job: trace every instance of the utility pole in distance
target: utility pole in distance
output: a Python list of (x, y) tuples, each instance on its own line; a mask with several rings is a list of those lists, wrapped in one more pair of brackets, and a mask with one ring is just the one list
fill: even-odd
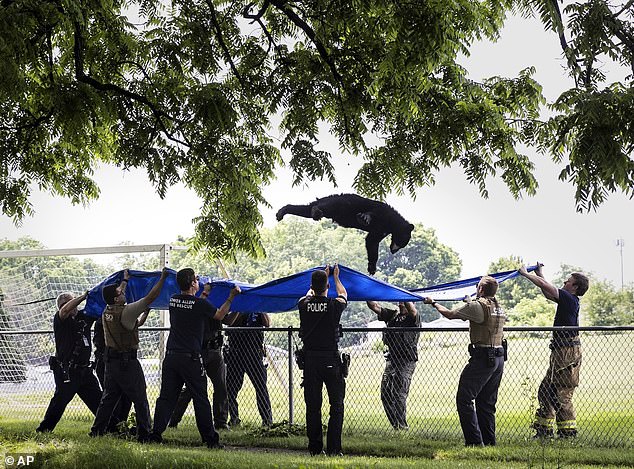
[(616, 246), (620, 248), (620, 257), (621, 277), (621, 289), (625, 288), (624, 287), (624, 272), (623, 257), (624, 239), (620, 238), (616, 240)]

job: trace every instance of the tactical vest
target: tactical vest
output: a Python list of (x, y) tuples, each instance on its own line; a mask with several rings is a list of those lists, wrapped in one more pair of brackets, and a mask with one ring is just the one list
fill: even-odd
[(503, 329), (506, 319), (503, 309), (499, 305), (496, 309), (495, 302), (489, 298), (478, 298), (477, 300), (482, 307), (484, 314), (484, 319), (482, 323), (478, 324), (470, 320), (470, 339), (472, 344), (480, 345), (484, 345), (496, 347), (502, 345), (503, 333)]
[(121, 322), (122, 313), (125, 305), (108, 305), (104, 311), (102, 317), (105, 342), (106, 346), (111, 348), (119, 352), (128, 352), (134, 350), (138, 350), (139, 339), (138, 334), (138, 327), (136, 326), (131, 330), (126, 329)]

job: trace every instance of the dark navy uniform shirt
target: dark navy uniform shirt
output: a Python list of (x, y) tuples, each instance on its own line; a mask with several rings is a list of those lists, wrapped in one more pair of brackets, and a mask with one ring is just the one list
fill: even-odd
[(302, 338), (305, 350), (320, 351), (338, 351), (339, 327), (341, 316), (347, 305), (347, 301), (341, 302), (334, 298), (330, 298), (319, 296), (305, 297), (299, 301), (300, 325), (300, 337)]
[(59, 311), (55, 314), (53, 323), (56, 351), (56, 357), (62, 362), (81, 366), (88, 365), (90, 361), (91, 351), (91, 343), (90, 330), (95, 318), (87, 317), (81, 309), (74, 317), (69, 316), (63, 321), (59, 316)]
[[(233, 350), (237, 349), (244, 350), (262, 350), (264, 342), (264, 333), (262, 330), (246, 331), (237, 331), (231, 332), (229, 327), (226, 332), (228, 339), (228, 347)], [(261, 313), (240, 313), (232, 325), (234, 327), (264, 327), (263, 317)]]
[(169, 304), (170, 326), (170, 332), (166, 347), (167, 351), (200, 353), (203, 348), (203, 343), (205, 328), (205, 323), (215, 315), (217, 310), (213, 305), (206, 300), (190, 295), (179, 294), (171, 296)]
[[(559, 298), (557, 302), (557, 307), (553, 326), (579, 326), (579, 298), (563, 289), (559, 289)], [(554, 331), (553, 335), (553, 339), (575, 337), (578, 335), (578, 331)]]

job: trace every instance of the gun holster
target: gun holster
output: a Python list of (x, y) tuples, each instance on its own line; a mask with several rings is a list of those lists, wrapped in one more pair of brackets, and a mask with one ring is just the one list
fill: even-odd
[(300, 370), (304, 370), (305, 364), (305, 350), (302, 348), (300, 348), (295, 350), (294, 354), (295, 356), (295, 360), (297, 365)]
[(340, 357), (341, 357), (342, 375), (345, 379), (348, 377), (351, 358), (350, 354), (345, 352), (341, 352)]

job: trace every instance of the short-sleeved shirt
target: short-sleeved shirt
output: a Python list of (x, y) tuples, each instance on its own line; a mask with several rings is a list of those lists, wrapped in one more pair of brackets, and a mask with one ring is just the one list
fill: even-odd
[[(228, 347), (233, 350), (237, 349), (242, 350), (256, 350), (261, 351), (264, 343), (264, 333), (262, 330), (246, 331), (237, 331), (231, 332), (229, 327), (226, 332), (228, 339)], [(252, 313), (250, 314), (240, 313), (232, 325), (234, 327), (265, 327), (262, 313)]]
[(338, 351), (339, 327), (341, 316), (347, 305), (347, 301), (340, 301), (335, 298), (329, 298), (321, 296), (313, 296), (300, 299), (299, 303), (300, 325), (300, 337), (302, 338), (305, 350), (316, 351)]
[(171, 296), (169, 304), (170, 324), (170, 332), (166, 347), (167, 351), (200, 353), (202, 352), (205, 327), (205, 322), (214, 317), (217, 310), (213, 305), (206, 300), (190, 295), (179, 294)]
[[(383, 332), (383, 342), (389, 349), (389, 355), (388, 357), (390, 361), (418, 361), (417, 345), (421, 331), (408, 331), (406, 332), (393, 333), (387, 332)], [(420, 316), (417, 314), (413, 316), (409, 314), (399, 314), (399, 310), (391, 309), (382, 307), (378, 317), (379, 320), (386, 322), (387, 328), (402, 327), (420, 327), (421, 323)]]
[[(562, 289), (558, 289), (559, 297), (557, 301), (557, 307), (553, 325), (554, 327), (559, 326), (579, 326), (579, 317), (580, 301), (578, 297)], [(577, 336), (579, 332), (575, 330), (567, 331), (553, 331), (553, 339), (563, 339)]]
[(479, 324), (485, 320), (485, 314), (481, 304), (477, 301), (472, 301), (468, 303), (453, 311), (455, 317), (467, 321), (472, 321)]
[(95, 319), (88, 316), (81, 310), (73, 317), (69, 316), (63, 321), (59, 316), (59, 311), (55, 314), (53, 323), (56, 351), (56, 357), (63, 363), (68, 363), (81, 366), (89, 365), (91, 353), (91, 343), (90, 330)]

